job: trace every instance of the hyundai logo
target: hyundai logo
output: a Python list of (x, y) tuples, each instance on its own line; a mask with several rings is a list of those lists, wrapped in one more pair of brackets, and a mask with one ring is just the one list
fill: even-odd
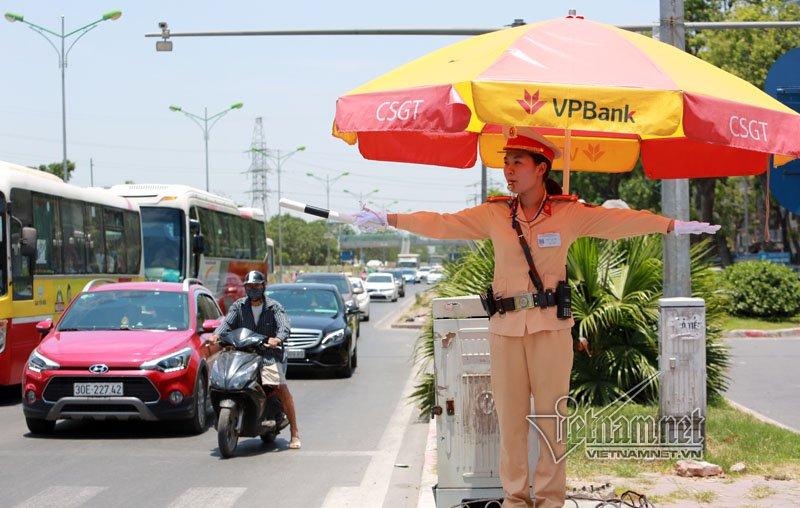
[(102, 374), (107, 373), (109, 369), (107, 365), (103, 364), (95, 364), (89, 367), (89, 371), (95, 374)]

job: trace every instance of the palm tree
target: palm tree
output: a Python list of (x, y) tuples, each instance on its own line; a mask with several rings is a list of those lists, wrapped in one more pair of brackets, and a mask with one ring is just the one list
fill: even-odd
[[(662, 243), (659, 236), (652, 235), (613, 242), (583, 237), (572, 245), (568, 257), (568, 268), (572, 290), (573, 312), (576, 322), (573, 332), (574, 338), (585, 337), (590, 345), (591, 356), (576, 351), (571, 382), (571, 396), (583, 404), (601, 405), (609, 403), (658, 371), (658, 300), (662, 295)], [(710, 398), (718, 397), (727, 385), (726, 371), (729, 360), (728, 350), (720, 340), (721, 324), (726, 295), (718, 287), (710, 262), (711, 244), (705, 240), (693, 246), (691, 251), (693, 296), (704, 298), (706, 303), (706, 324), (707, 392)], [(446, 266), (447, 276), (437, 289), (437, 296), (444, 297), (477, 294), (490, 284), (494, 267), (491, 242), (483, 241), (457, 262)], [(435, 379), (429, 372), (429, 362), (433, 355), (433, 330), (429, 321), (418, 339), (415, 350), (416, 359), (421, 362), (423, 376), (412, 397), (424, 415), (434, 406)], [(658, 381), (654, 377), (633, 400), (643, 403), (651, 403), (657, 400)]]

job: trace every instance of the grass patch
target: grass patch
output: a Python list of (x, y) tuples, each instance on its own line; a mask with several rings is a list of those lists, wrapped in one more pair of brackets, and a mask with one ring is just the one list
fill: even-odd
[(753, 487), (748, 491), (747, 496), (749, 498), (758, 500), (759, 499), (764, 499), (773, 495), (777, 492), (768, 486), (764, 485), (758, 485)]
[(800, 327), (800, 315), (787, 318), (770, 319), (743, 317), (727, 316), (722, 325), (723, 330), (747, 329), (768, 330)]
[[(800, 435), (765, 423), (737, 410), (722, 400), (709, 406), (706, 423), (707, 443), (704, 460), (720, 465), (727, 474), (731, 465), (741, 461), (747, 465), (747, 473), (789, 479), (800, 479)], [(567, 458), (567, 474), (572, 477), (590, 479), (599, 474), (608, 474), (625, 478), (635, 478), (641, 473), (650, 472), (666, 474), (672, 474), (676, 460), (600, 460), (587, 458), (583, 446), (578, 446)], [(624, 407), (617, 413), (628, 417), (653, 415), (657, 419), (658, 406), (630, 404)], [(579, 408), (578, 412), (585, 412), (587, 408)], [(577, 436), (570, 435), (571, 440)]]
[(700, 503), (711, 503), (716, 500), (719, 495), (712, 491), (698, 491), (691, 494), (693, 499)]

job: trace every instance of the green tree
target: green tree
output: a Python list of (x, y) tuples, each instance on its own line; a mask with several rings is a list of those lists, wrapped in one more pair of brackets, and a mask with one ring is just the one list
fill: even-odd
[[(790, 49), (800, 46), (800, 29), (766, 29), (760, 30), (744, 29), (740, 30), (708, 30), (687, 34), (687, 51), (725, 70), (746, 80), (759, 88), (763, 88), (766, 73), (777, 58)], [(771, 21), (800, 19), (800, 5), (796, 2), (788, 2), (780, 0), (688, 0), (685, 5), (687, 21)], [(717, 198), (717, 193), (722, 192), (721, 199), (732, 197), (735, 183), (717, 179), (700, 179), (692, 182), (696, 212), (701, 220), (714, 222), (725, 225), (715, 237), (717, 252), (724, 264), (730, 263), (730, 249), (737, 230), (728, 227), (741, 221), (741, 213), (737, 214), (737, 219), (732, 221), (730, 215), (717, 213), (715, 209), (722, 200)], [(776, 211), (773, 216), (779, 217), (784, 235), (784, 245), (789, 243), (787, 223), (788, 214), (775, 207)], [(752, 186), (752, 198), (766, 189), (766, 176), (762, 174), (757, 185)], [(762, 212), (761, 223), (765, 220)]]
[(56, 162), (45, 165), (46, 164), (39, 165), (37, 169), (41, 171), (47, 172), (55, 175), (61, 178), (65, 181), (69, 181), (71, 178), (71, 176), (76, 167), (74, 162), (67, 160), (67, 170), (68, 174), (66, 178), (64, 177), (63, 170), (63, 166), (62, 162)]
[(282, 249), (282, 261), (284, 265), (310, 265), (321, 266), (326, 264), (326, 255), (330, 247), (331, 258), (330, 263), (334, 263), (339, 257), (338, 244), (334, 235), (328, 233), (328, 227), (325, 221), (320, 220), (309, 222), (297, 217), (286, 214), (272, 217), (267, 223), (268, 236), (276, 242), (276, 249), (278, 240), (278, 222), (281, 222), (283, 244)]

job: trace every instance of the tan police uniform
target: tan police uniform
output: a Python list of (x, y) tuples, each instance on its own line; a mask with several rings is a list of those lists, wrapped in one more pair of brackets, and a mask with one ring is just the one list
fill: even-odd
[[(494, 314), (489, 321), (492, 389), (499, 421), (501, 440), (500, 474), (505, 494), (504, 507), (531, 506), (529, 488), (528, 443), (530, 396), (534, 398), (534, 414), (553, 415), (557, 401), (568, 394), (573, 355), (571, 331), (574, 319), (557, 319), (555, 306)], [(548, 196), (538, 217), (530, 223), (519, 208), (520, 225), (545, 288), (555, 289), (558, 281), (566, 279), (566, 261), (569, 245), (581, 236), (615, 239), (651, 233), (667, 233), (671, 219), (645, 211), (605, 208), (582, 204), (569, 196)], [(389, 216), (389, 222), (397, 228), (425, 236), (444, 239), (492, 239), (495, 255), (495, 267), (492, 285), (495, 297), (510, 297), (536, 290), (528, 274), (528, 264), (511, 223), (511, 208), (506, 200), (496, 200), (454, 213), (417, 212)], [(544, 437), (539, 436), (540, 454), (533, 481), (536, 506), (562, 507), (565, 497), (565, 460), (554, 461)], [(558, 458), (563, 456), (565, 445), (555, 441), (556, 423), (548, 418), (537, 421)], [(560, 414), (567, 414), (562, 400)]]

